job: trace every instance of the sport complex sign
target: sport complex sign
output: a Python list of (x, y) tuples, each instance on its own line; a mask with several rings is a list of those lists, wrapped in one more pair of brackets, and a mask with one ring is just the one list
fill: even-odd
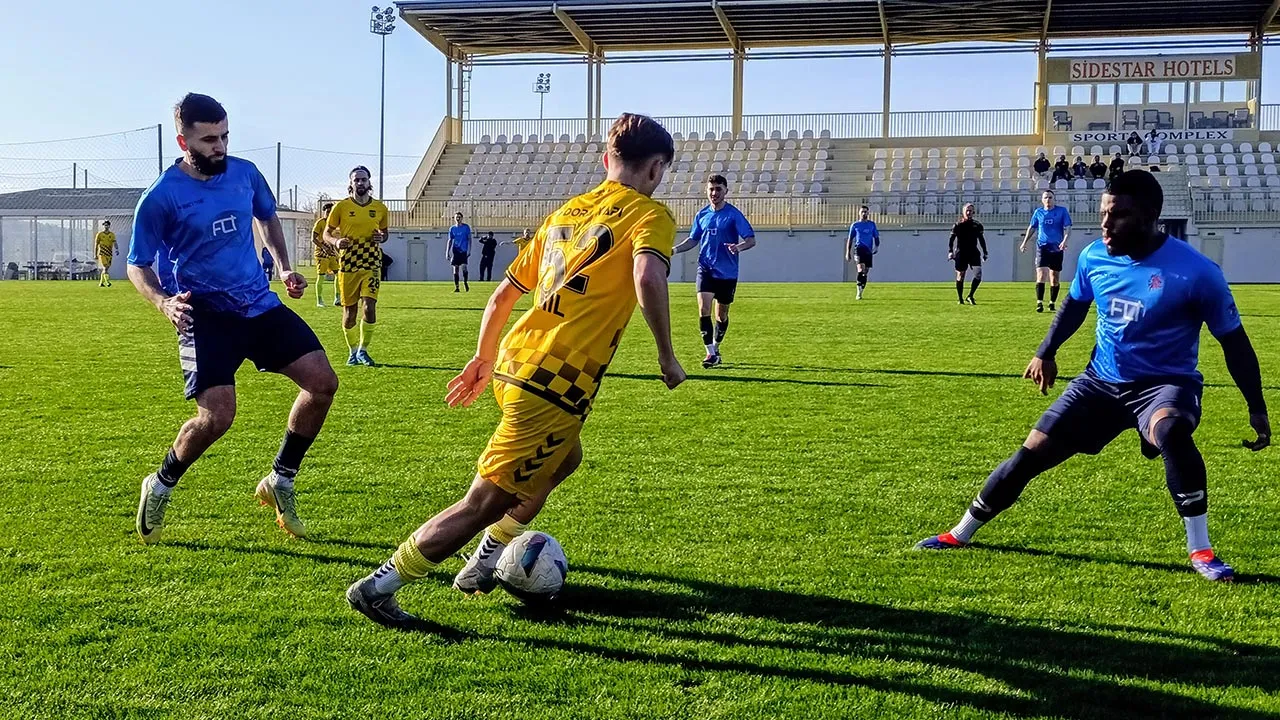
[[(1160, 142), (1201, 141), (1226, 141), (1234, 139), (1234, 131), (1230, 129), (1200, 129), (1196, 130), (1157, 130)], [(1072, 143), (1113, 143), (1124, 144), (1133, 131), (1083, 131), (1067, 133), (1068, 140)], [(1145, 143), (1149, 130), (1138, 131)]]

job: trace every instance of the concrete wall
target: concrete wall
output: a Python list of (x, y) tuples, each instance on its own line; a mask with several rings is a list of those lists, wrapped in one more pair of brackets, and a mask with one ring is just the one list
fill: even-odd
[[(852, 281), (857, 271), (843, 260), (845, 238), (842, 232), (798, 231), (791, 235), (785, 232), (760, 232), (757, 247), (742, 255), (740, 278), (745, 282), (831, 282)], [(1242, 228), (1238, 235), (1233, 228), (1200, 228), (1190, 239), (1191, 244), (1221, 264), (1229, 282), (1280, 282), (1280, 229)], [(946, 259), (949, 230), (886, 230), (870, 276), (877, 282), (953, 282), (954, 266)], [(453, 276), (446, 255), (447, 238), (440, 232), (393, 231), (383, 249), (395, 260), (388, 275), (391, 280), (449, 280)], [(988, 230), (987, 241), (990, 257), (984, 265), (985, 281), (1032, 281), (1034, 277), (1034, 239), (1027, 252), (1019, 254), (1020, 230)], [(1062, 274), (1064, 284), (1074, 275), (1077, 252), (1098, 236), (1095, 228), (1074, 230)], [(673, 259), (671, 281), (688, 282), (694, 281), (698, 255), (692, 250)], [(516, 254), (514, 245), (499, 245), (495, 263), (495, 277), (499, 277)], [(478, 276), (479, 254), (473, 251), (469, 266), (472, 279)]]

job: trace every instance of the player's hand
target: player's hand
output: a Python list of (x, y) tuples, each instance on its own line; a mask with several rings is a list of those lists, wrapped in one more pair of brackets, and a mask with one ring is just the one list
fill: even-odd
[(289, 271), (282, 274), (282, 281), (289, 296), (293, 299), (299, 299), (303, 297), (304, 292), (308, 285), (306, 279), (299, 273), (295, 271)]
[(954, 259), (954, 253), (949, 252), (947, 256), (948, 261), (953, 261)]
[(348, 238), (343, 237), (338, 240), (336, 244), (337, 249), (343, 250), (349, 247), (351, 243)]
[(725, 246), (731, 255), (737, 255), (739, 251), (736, 243), (726, 243)]
[(989, 257), (988, 254), (984, 253), (982, 257), (983, 257), (984, 262), (988, 260)]
[(372, 239), (380, 243), (385, 242), (388, 238), (388, 233), (383, 230), (375, 230), (372, 236)]
[(846, 263), (848, 263), (852, 261), (851, 255), (847, 254), (846, 254), (844, 259)]
[(1026, 252), (1027, 246), (1025, 242), (1019, 246), (1019, 252)]
[(492, 362), (474, 356), (468, 363), (461, 373), (451, 380), (447, 386), (446, 404), (450, 407), (461, 405), (468, 408), (484, 391), (491, 379), (494, 366)]
[(1055, 384), (1058, 370), (1055, 360), (1037, 358), (1032, 359), (1024, 372), (1023, 377), (1032, 380), (1038, 387), (1042, 395), (1047, 395), (1047, 390)]
[(659, 361), (663, 381), (669, 389), (674, 389), (686, 380), (686, 373), (676, 358), (671, 358)]
[(1270, 445), (1271, 435), (1271, 431), (1268, 414), (1264, 413), (1251, 413), (1249, 419), (1251, 427), (1257, 435), (1257, 439), (1253, 441), (1246, 440), (1242, 441), (1242, 446), (1255, 452), (1264, 449)]
[(167, 298), (161, 302), (160, 309), (173, 324), (180, 334), (186, 335), (191, 332), (193, 325), (193, 307), (188, 303), (192, 294), (188, 291)]

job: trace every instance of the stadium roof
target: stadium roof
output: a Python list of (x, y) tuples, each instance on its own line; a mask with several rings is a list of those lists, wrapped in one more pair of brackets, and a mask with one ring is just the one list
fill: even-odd
[(12, 215), (16, 212), (57, 214), (58, 212), (117, 211), (132, 214), (144, 189), (140, 188), (45, 188), (4, 194), (0, 194), (0, 213)]
[(679, 50), (966, 42), (1083, 38), (1261, 33), (1275, 22), (1279, 0), (622, 0), (410, 0), (397, 3), (402, 18), (448, 56), (541, 53), (587, 53), (592, 51)]

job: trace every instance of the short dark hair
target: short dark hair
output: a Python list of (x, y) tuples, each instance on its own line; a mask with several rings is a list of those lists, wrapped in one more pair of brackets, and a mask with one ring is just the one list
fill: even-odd
[(1051, 189), (1050, 188), (1046, 188), (1042, 190), (1042, 195), (1044, 194), (1048, 194), (1051, 196), (1056, 197), (1056, 193)]
[(860, 205), (859, 207), (859, 211), (865, 210), (869, 212), (869, 207), (866, 205)]
[(725, 176), (718, 174), (710, 174), (707, 179), (707, 185), (719, 185), (728, 188), (728, 182)]
[(335, 204), (331, 202), (326, 202), (322, 207), (322, 212), (327, 213), (331, 211)]
[(673, 137), (662, 125), (652, 118), (641, 114), (623, 113), (614, 122), (609, 130), (607, 148), (609, 153), (618, 157), (624, 165), (637, 166), (656, 155), (661, 157), (665, 163), (670, 163), (674, 158), (675, 151)]
[(1154, 217), (1159, 217), (1163, 207), (1163, 190), (1158, 180), (1150, 172), (1140, 169), (1133, 169), (1117, 175), (1112, 181), (1105, 193), (1115, 196), (1121, 195), (1130, 197), (1137, 203), (1139, 207), (1148, 212)]
[(174, 107), (174, 114), (175, 124), (180, 132), (184, 132), (192, 127), (196, 122), (217, 123), (226, 119), (227, 115), (225, 108), (211, 96), (195, 93), (187, 93)]

